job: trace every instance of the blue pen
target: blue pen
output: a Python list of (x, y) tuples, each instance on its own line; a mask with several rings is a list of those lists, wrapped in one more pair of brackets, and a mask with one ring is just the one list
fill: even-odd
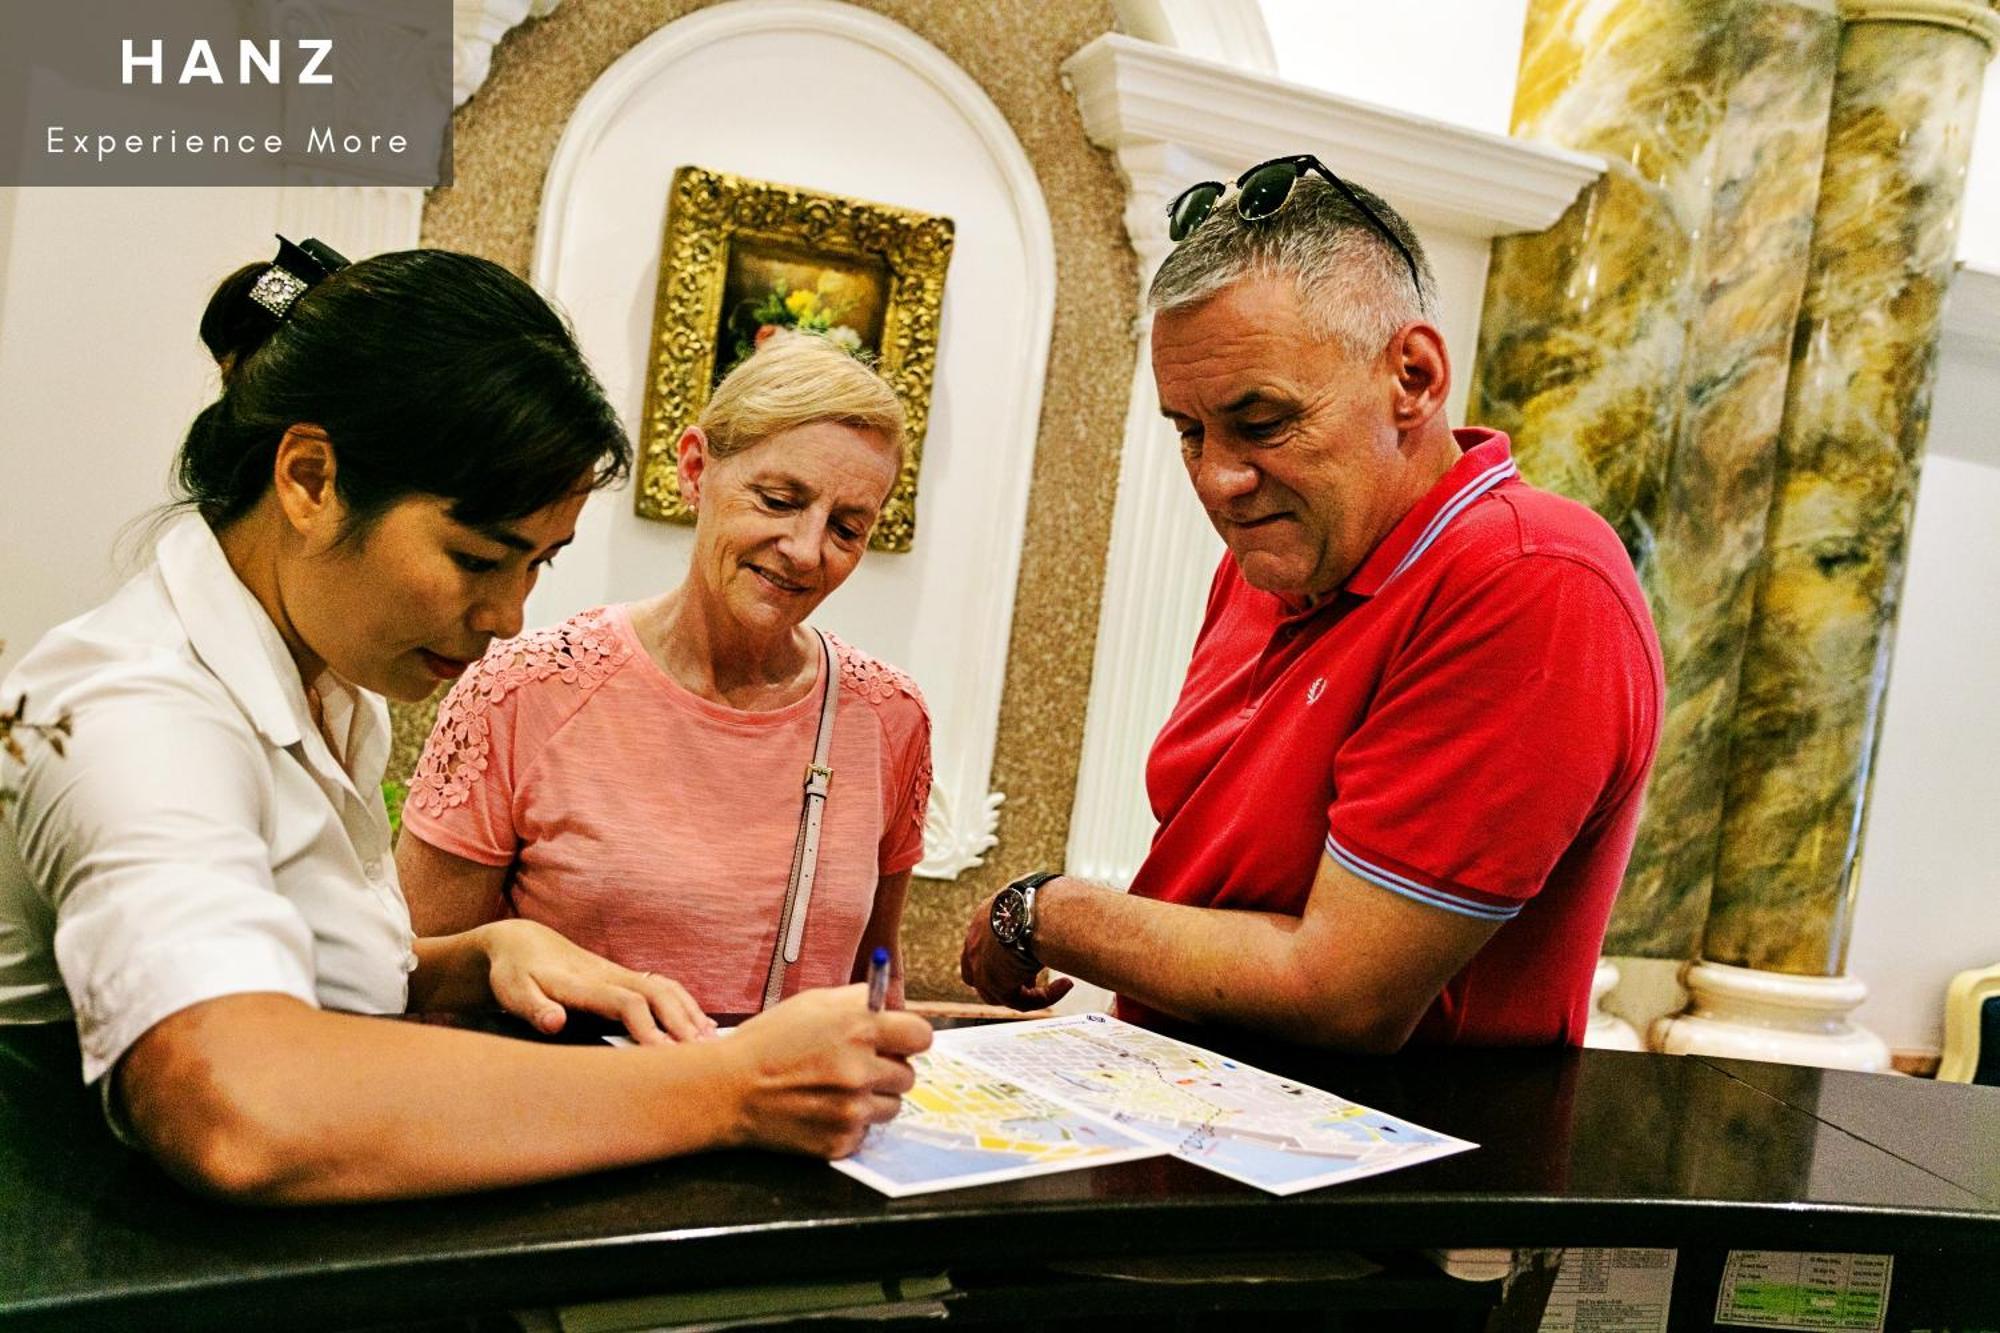
[(887, 948), (878, 946), (873, 952), (867, 973), (868, 995), (868, 1007), (871, 1012), (879, 1012), (885, 1008), (891, 980), (890, 953)]

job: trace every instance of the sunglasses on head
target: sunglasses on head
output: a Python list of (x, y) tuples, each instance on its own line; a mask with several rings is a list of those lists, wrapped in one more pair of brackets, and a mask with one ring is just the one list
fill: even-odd
[[(1308, 172), (1314, 172), (1336, 188), (1397, 251), (1408, 266), (1414, 285), (1422, 291), (1418, 268), (1411, 252), (1359, 195), (1312, 154), (1299, 154), (1272, 159), (1249, 168), (1235, 181), (1237, 212), (1245, 220), (1254, 221), (1271, 217), (1283, 207), (1295, 183)], [(1187, 187), (1168, 206), (1169, 240), (1178, 245), (1204, 222), (1229, 188), (1220, 181), (1203, 181)]]

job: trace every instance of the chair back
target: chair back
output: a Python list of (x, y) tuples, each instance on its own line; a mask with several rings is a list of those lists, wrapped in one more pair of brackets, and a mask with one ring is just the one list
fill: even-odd
[(2000, 1086), (2000, 964), (1989, 968), (1968, 970), (1955, 977), (1948, 987), (1946, 1002), (1945, 1043), (1937, 1076), (1940, 1080)]

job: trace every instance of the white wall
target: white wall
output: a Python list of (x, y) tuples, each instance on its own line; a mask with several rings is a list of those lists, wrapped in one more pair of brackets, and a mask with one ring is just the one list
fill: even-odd
[(1475, 129), (1504, 134), (1509, 128), (1527, 0), (1401, 0), (1389, 5), (1376, 0), (1262, 0), (1280, 77), (1392, 108)]
[(1936, 1049), (1941, 1039), (1943, 989), (1955, 971), (2000, 962), (2000, 778), (2000, 695), (1993, 690), (1993, 663), (2000, 660), (2000, 445), (1991, 428), (2000, 417), (2000, 357), (1948, 353), (1942, 360), (1914, 530), (1866, 839), (1849, 967), (1871, 990), (1856, 1017), (1896, 1049)]
[(1961, 261), (2000, 273), (2000, 60), (1988, 65), (1968, 173), (1959, 249)]
[(127, 523), (165, 501), (171, 460), (189, 420), (216, 393), (215, 369), (196, 333), (207, 298), (220, 278), (243, 263), (273, 254), (279, 191), (253, 188), (18, 188), (0, 191), (0, 422), (0, 635), (8, 644), (2, 671), (46, 630), (104, 598), (126, 575), (113, 562), (114, 540)]

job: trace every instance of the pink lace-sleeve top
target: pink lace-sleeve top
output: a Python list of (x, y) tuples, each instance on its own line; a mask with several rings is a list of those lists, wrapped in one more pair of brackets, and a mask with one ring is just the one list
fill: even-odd
[[(414, 777), (403, 815), (405, 832), (470, 861), (513, 868), (505, 888), (511, 910), (627, 966), (673, 977), (710, 1013), (752, 1012), (758, 1007), (780, 917), (821, 700), (817, 688), (784, 709), (744, 713), (695, 696), (660, 669), (638, 641), (626, 607), (584, 611), (560, 625), (493, 646), (448, 695)], [(833, 776), (801, 959), (788, 972), (786, 991), (848, 982), (879, 878), (911, 869), (919, 860), (931, 774), (928, 714), (911, 678), (835, 638), (841, 695), (832, 744)]]

